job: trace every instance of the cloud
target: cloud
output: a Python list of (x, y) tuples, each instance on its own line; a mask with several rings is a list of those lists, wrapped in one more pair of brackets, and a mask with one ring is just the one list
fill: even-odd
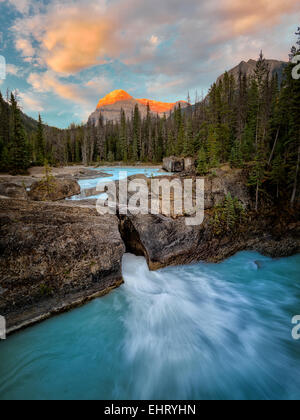
[(77, 11), (67, 15), (66, 19), (62, 17), (54, 22), (50, 22), (49, 27), (45, 33), (42, 40), (42, 44), (45, 61), (50, 69), (62, 73), (75, 73), (83, 69), (107, 62), (106, 56), (108, 53), (112, 56), (114, 49), (112, 43), (108, 40), (112, 38), (110, 34), (113, 24), (112, 22), (98, 20), (96, 17), (82, 14), (80, 10), (75, 10)]
[[(52, 93), (66, 100), (75, 102), (86, 109), (94, 100), (93, 109), (100, 95), (107, 93), (113, 86), (112, 79), (126, 89), (126, 84), (136, 76), (145, 79), (144, 86), (150, 94), (157, 95), (157, 100), (162, 95), (174, 94), (181, 95), (189, 89), (207, 87), (226, 68), (231, 68), (243, 59), (256, 58), (260, 49), (264, 49), (268, 58), (286, 58), (291, 40), (291, 25), (298, 23), (300, 18), (300, 0), (253, 0), (249, 3), (238, 0), (163, 0), (88, 0), (51, 0), (46, 2), (34, 0), (8, 0), (20, 13), (23, 9), (23, 15), (19, 17), (11, 28), (16, 47), (25, 62), (34, 67), (27, 81), (36, 92)], [(122, 64), (126, 70), (120, 75), (116, 74)], [(109, 73), (108, 68), (112, 70), (110, 76), (102, 76)]]
[[(112, 2), (84, 0), (65, 0), (61, 2), (53, 1), (33, 15), (19, 19), (13, 28), (17, 35), (16, 46), (22, 53), (24, 57), (32, 57), (36, 54), (48, 69), (63, 74), (75, 74), (85, 69), (117, 59), (128, 65), (151, 64), (155, 71), (164, 72), (165, 64), (162, 54), (173, 62), (175, 57), (179, 62), (191, 57), (190, 51), (195, 59), (208, 53), (210, 48), (222, 48), (223, 43), (245, 36), (250, 35), (262, 29), (279, 24), (283, 16), (300, 11), (299, 0), (254, 0), (250, 2), (242, 2), (238, 0), (206, 0), (202, 2), (195, 0), (184, 2), (180, 0), (152, 0), (151, 5), (148, 0), (116, 0)], [(159, 50), (164, 41), (169, 43), (167, 49)]]
[(35, 55), (35, 51), (31, 44), (29, 40), (20, 38), (18, 39), (16, 39), (15, 44), (17, 50), (20, 51), (23, 57), (30, 58)]
[[(18, 19), (13, 28), (16, 38), (16, 47), (26, 57), (37, 55), (44, 63), (47, 68), (58, 73), (69, 74), (77, 73), (84, 69), (105, 63), (112, 57), (117, 58), (121, 52), (126, 46), (118, 30), (118, 23), (113, 16), (105, 12), (104, 1), (86, 3), (78, 1), (62, 4), (55, 2), (49, 4), (44, 11), (28, 17)], [(36, 49), (32, 46), (37, 43)]]
[(89, 109), (89, 113), (94, 108), (99, 99), (99, 95), (103, 95), (106, 94), (108, 90), (112, 89), (111, 81), (103, 76), (95, 77), (88, 79), (81, 83), (71, 83), (61, 79), (51, 71), (46, 71), (48, 72), (40, 73), (34, 72), (30, 74), (26, 82), (31, 85), (33, 92), (40, 93), (53, 93), (63, 99), (82, 106)]
[(93, 78), (84, 83), (84, 86), (97, 92), (102, 92), (103, 94), (111, 89), (112, 89), (112, 82), (105, 77), (103, 76), (97, 76)]
[(22, 77), (24, 74), (24, 69), (17, 66), (16, 65), (7, 63), (6, 66), (6, 72), (8, 75), (12, 75), (18, 77)]
[(33, 88), (36, 92), (44, 93), (49, 92), (53, 92), (62, 98), (77, 102), (78, 103), (86, 103), (86, 99), (80, 94), (79, 88), (76, 84), (66, 83), (61, 82), (55, 75), (50, 72), (46, 72), (44, 73), (31, 73), (28, 78), (27, 81)]
[(0, 0), (0, 2), (4, 2), (4, 1), (10, 4), (15, 7), (16, 10), (20, 13), (24, 14), (28, 14), (33, 2), (32, 0)]
[(158, 37), (154, 35), (152, 35), (150, 39), (150, 44), (154, 45), (152, 46), (157, 46), (159, 43), (160, 42)]
[(166, 76), (161, 76), (152, 80), (151, 80), (146, 83), (147, 91), (150, 95), (154, 95), (169, 94), (178, 91), (184, 84), (184, 79), (171, 79), (164, 77)]
[(20, 97), (22, 106), (26, 109), (27, 112), (42, 112), (44, 111), (44, 107), (39, 99), (37, 99), (36, 95), (30, 92), (19, 92), (18, 95)]

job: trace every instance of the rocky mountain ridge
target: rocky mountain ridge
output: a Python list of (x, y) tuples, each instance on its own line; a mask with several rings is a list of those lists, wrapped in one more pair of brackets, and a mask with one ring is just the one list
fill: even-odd
[(184, 101), (180, 101), (172, 103), (163, 102), (146, 99), (137, 99), (132, 96), (123, 90), (115, 90), (107, 95), (99, 101), (96, 109), (89, 118), (89, 123), (98, 124), (101, 115), (105, 123), (107, 121), (112, 121), (116, 122), (120, 121), (121, 110), (123, 109), (127, 118), (131, 118), (136, 105), (138, 105), (140, 113), (143, 119), (147, 114), (147, 108), (149, 103), (150, 111), (153, 115), (158, 115), (162, 117), (171, 112), (180, 104), (184, 109), (188, 103)]

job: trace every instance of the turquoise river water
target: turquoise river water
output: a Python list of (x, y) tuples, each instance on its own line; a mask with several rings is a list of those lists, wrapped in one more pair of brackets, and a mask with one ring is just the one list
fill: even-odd
[(292, 338), (292, 318), (300, 312), (300, 255), (288, 258), (273, 260), (252, 252), (242, 252), (220, 264), (199, 264), (164, 269), (157, 272), (149, 272), (144, 258), (126, 254), (123, 261), (125, 284), (108, 296), (93, 301), (85, 306), (54, 318), (10, 337), (5, 341), (0, 342), (0, 399), (238, 399), (300, 399), (300, 341)]

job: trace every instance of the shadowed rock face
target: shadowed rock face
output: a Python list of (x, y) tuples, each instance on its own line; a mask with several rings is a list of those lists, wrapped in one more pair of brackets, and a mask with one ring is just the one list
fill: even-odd
[(0, 298), (0, 314), (7, 317), (9, 329), (37, 318), (43, 319), (81, 304), (92, 297), (99, 296), (108, 292), (122, 283), (121, 261), (125, 248), (118, 229), (119, 220), (114, 216), (99, 216), (95, 210), (72, 207), (67, 207), (49, 203), (38, 203), (22, 201), (0, 200), (0, 285), (1, 289)]

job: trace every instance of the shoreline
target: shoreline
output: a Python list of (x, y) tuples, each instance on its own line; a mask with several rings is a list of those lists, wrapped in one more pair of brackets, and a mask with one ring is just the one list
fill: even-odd
[[(38, 315), (33, 316), (28, 318), (28, 313), (35, 313), (31, 310), (25, 311), (24, 316), (24, 321), (9, 328), (6, 333), (8, 337), (15, 334), (33, 326), (41, 323), (52, 318), (71, 311), (77, 308), (81, 307), (95, 299), (105, 296), (112, 292), (116, 289), (120, 287), (124, 282), (123, 278), (119, 280), (114, 285), (103, 290), (96, 291), (90, 294), (92, 290), (86, 294), (82, 293), (78, 293), (73, 296), (69, 296), (69, 298), (59, 304), (53, 306), (51, 310), (42, 312)], [(83, 296), (78, 296), (81, 294)]]
[[(239, 253), (245, 251), (253, 251), (272, 259), (288, 258), (300, 254), (300, 242), (294, 247), (289, 247), (293, 241), (293, 237), (287, 237), (277, 241), (263, 236), (253, 239), (234, 241), (228, 241), (223, 248), (219, 248), (217, 253), (207, 258), (200, 258), (196, 256), (178, 255), (172, 260), (165, 264), (157, 263), (151, 261), (145, 248), (141, 249), (139, 244), (135, 250), (128, 250), (128, 243), (122, 238), (125, 248), (120, 262), (122, 266), (122, 259), (125, 253), (131, 253), (137, 256), (144, 256), (150, 271), (155, 271), (174, 266), (180, 267), (203, 263), (219, 264)], [(104, 289), (100, 289), (93, 287), (87, 290), (78, 291), (70, 294), (64, 298), (50, 298), (39, 303), (37, 308), (27, 308), (11, 313), (7, 318), (11, 324), (7, 331), (7, 336), (15, 334), (23, 330), (59, 315), (69, 312), (76, 308), (81, 307), (95, 299), (108, 295), (125, 283), (123, 276), (122, 268), (121, 267), (120, 277), (114, 278), (112, 284)], [(16, 321), (11, 322), (13, 317)], [(47, 206), (48, 203), (42, 203)], [(84, 207), (78, 207), (83, 209)]]
[(224, 231), (220, 236), (215, 236), (211, 220), (214, 206), (229, 193), (251, 207), (251, 196), (247, 193), (241, 171), (222, 171), (213, 179), (207, 179), (205, 193), (205, 219), (201, 226), (187, 227), (183, 216), (175, 218), (158, 215), (113, 215), (99, 216), (93, 200), (48, 202), (39, 202), (21, 199), (0, 197), (0, 232), (2, 251), (0, 258), (1, 277), (0, 302), (0, 314), (6, 317), (8, 324), (8, 335), (83, 305), (89, 301), (109, 293), (123, 284), (122, 259), (125, 252), (145, 257), (149, 268), (153, 271), (172, 266), (180, 266), (202, 262), (220, 263), (241, 251), (252, 250), (272, 258), (286, 257), (300, 253), (300, 223), (296, 213), (285, 214), (284, 209), (274, 208), (256, 213), (249, 211), (247, 222), (239, 226), (232, 232)]
[[(75, 294), (59, 304), (53, 306), (51, 310), (47, 310), (36, 315), (34, 310), (29, 310), (22, 313), (24, 320), (8, 328), (6, 332), (7, 337), (11, 336), (31, 327), (58, 316), (84, 306), (94, 300), (104, 297), (113, 292), (125, 283), (123, 276), (122, 279), (118, 281), (114, 285), (103, 290), (92, 292), (92, 291), (79, 297), (80, 293)], [(288, 258), (296, 255), (300, 255), (300, 250), (289, 255), (275, 256), (270, 255), (268, 252), (263, 252), (263, 250), (259, 250), (245, 247), (247, 248), (237, 250), (237, 251), (217, 261), (205, 261), (201, 260), (192, 262), (189, 264), (172, 265), (172, 264), (162, 267), (158, 267), (150, 271), (154, 271), (174, 266), (182, 267), (202, 263), (208, 263), (219, 264), (243, 251), (252, 251), (257, 252), (263, 256), (276, 260), (277, 259)], [(28, 319), (28, 313), (33, 313), (32, 317)], [(49, 301), (44, 303), (48, 307)]]

